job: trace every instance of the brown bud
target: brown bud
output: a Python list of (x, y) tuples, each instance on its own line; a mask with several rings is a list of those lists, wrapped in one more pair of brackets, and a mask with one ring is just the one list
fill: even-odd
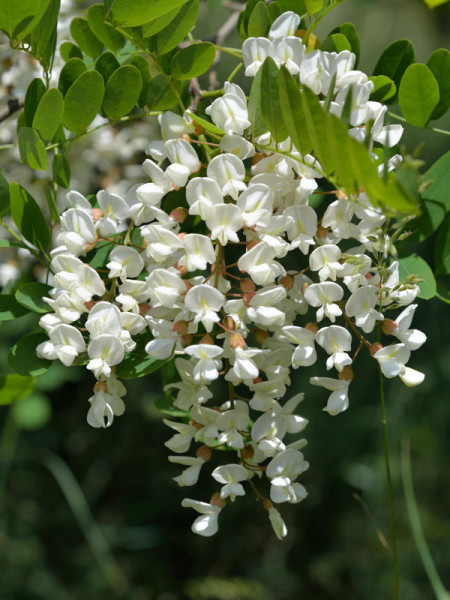
[(94, 222), (103, 217), (104, 216), (103, 211), (99, 208), (94, 208), (92, 212), (92, 217)]
[(396, 322), (390, 319), (384, 319), (384, 320), (381, 325), (382, 330), (385, 335), (391, 335), (397, 328), (398, 327)]
[(305, 326), (305, 330), (306, 329), (314, 333), (315, 335), (318, 331), (318, 327), (317, 323), (312, 322), (308, 322)]
[(263, 153), (256, 153), (252, 158), (252, 165), (254, 165), (258, 163), (261, 160), (267, 156)]
[(184, 280), (184, 283), (186, 287), (186, 290), (189, 291), (193, 286), (188, 280)]
[(187, 335), (182, 335), (182, 341), (184, 345), (191, 345), (193, 340), (193, 336), (190, 334), (185, 334)]
[(185, 275), (187, 273), (187, 269), (186, 266), (181, 266), (177, 263), (175, 263), (174, 266), (175, 269), (179, 272), (181, 276)]
[(279, 280), (279, 284), (283, 286), (286, 290), (289, 290), (293, 288), (294, 284), (295, 281), (293, 276), (291, 275), (285, 275), (287, 276), (283, 277)]
[(257, 384), (262, 382), (262, 378), (260, 377), (258, 377), (253, 380), (253, 384)]
[(257, 329), (252, 333), (254, 333), (254, 337), (257, 343), (259, 344), (263, 344), (266, 339), (270, 336), (269, 332), (266, 331), (261, 329)]
[(342, 190), (338, 190), (336, 196), (337, 194), (338, 199), (345, 199), (347, 198), (347, 194)]
[(108, 388), (106, 382), (102, 381), (97, 381), (93, 388), (94, 393), (102, 392), (107, 393), (108, 393)]
[(229, 316), (225, 318), (222, 323), (225, 328), (231, 331), (234, 331), (236, 328), (236, 324), (232, 317)]
[(95, 304), (95, 303), (92, 299), (89, 301), (84, 303), (89, 312), (92, 309)]
[(178, 223), (183, 223), (186, 219), (188, 215), (189, 214), (187, 209), (183, 207), (177, 207), (171, 211), (169, 217), (174, 220)]
[(200, 343), (200, 344), (213, 345), (214, 345), (214, 342), (213, 338), (209, 335), (205, 335), (201, 338)]
[(186, 133), (184, 133), (182, 137), (183, 137), (183, 139), (189, 143), (191, 143), (191, 137)]
[(178, 334), (183, 336), (188, 334), (188, 324), (185, 320), (181, 320), (175, 322), (172, 327), (172, 331), (177, 333)]
[(210, 502), (210, 504), (214, 506), (218, 506), (222, 508), (225, 507), (226, 503), (226, 501), (219, 496), (221, 495), (217, 492), (211, 497)]
[(311, 284), (307, 282), (305, 283), (304, 283), (301, 289), (301, 293), (304, 294), (306, 290), (309, 286), (310, 284), (311, 286)]
[(251, 292), (255, 292), (256, 288), (256, 287), (254, 283), (251, 279), (242, 279), (240, 282), (240, 289), (243, 294), (245, 294)]
[(209, 461), (211, 458), (212, 454), (212, 450), (207, 446), (204, 445), (197, 449), (196, 456), (200, 458), (201, 458), (205, 461)]
[(237, 333), (235, 333), (230, 336), (229, 344), (232, 349), (240, 348), (244, 348), (245, 346), (245, 341), (242, 335)]
[(316, 236), (319, 238), (327, 238), (329, 233), (329, 229), (321, 226), (320, 225), (317, 229), (317, 231)]
[(338, 374), (338, 378), (339, 380), (343, 380), (350, 381), (354, 379), (354, 374), (352, 368), (349, 366), (345, 366), (342, 371)]
[(260, 243), (259, 241), (255, 239), (256, 240), (251, 240), (251, 241), (247, 243), (247, 250), (249, 251), (254, 248), (254, 247)]
[(369, 351), (371, 356), (374, 356), (374, 354), (383, 348), (382, 344), (376, 342), (370, 345)]
[(203, 427), (203, 425), (199, 423), (192, 419), (189, 421), (189, 425), (196, 428), (197, 429), (202, 429)]
[(253, 446), (249, 444), (246, 444), (243, 449), (242, 448), (241, 454), (244, 459), (249, 459), (253, 458), (255, 451)]
[(255, 292), (249, 292), (243, 295), (243, 301), (246, 306), (248, 306), (255, 295)]
[(149, 304), (145, 303), (141, 303), (137, 306), (139, 306), (139, 313), (141, 316), (145, 316), (145, 315), (151, 308), (151, 306)]
[(266, 510), (270, 510), (273, 506), (272, 502), (269, 499), (265, 498), (262, 503), (264, 509)]

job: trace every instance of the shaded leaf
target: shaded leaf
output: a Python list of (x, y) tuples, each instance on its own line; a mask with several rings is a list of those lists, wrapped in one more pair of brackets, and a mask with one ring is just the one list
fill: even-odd
[(102, 76), (104, 80), (105, 85), (111, 76), (120, 66), (120, 64), (115, 56), (112, 52), (108, 51), (102, 54), (97, 60), (95, 64), (95, 68)]
[(14, 374), (9, 375), (0, 376), (0, 405), (7, 405), (13, 403), (30, 394), (33, 390), (35, 386), (35, 379), (32, 377), (25, 377)]
[(67, 41), (62, 43), (59, 49), (61, 56), (65, 62), (69, 61), (72, 58), (82, 58), (82, 53), (80, 49), (74, 43)]
[(60, 91), (54, 88), (47, 90), (43, 96), (38, 106), (33, 119), (33, 127), (38, 133), (43, 140), (50, 141), (52, 140), (62, 121), (64, 110), (64, 100)]
[(73, 133), (78, 134), (85, 130), (95, 117), (99, 111), (102, 105), (104, 90), (104, 86), (103, 77), (97, 71), (88, 71), (79, 76), (67, 91), (64, 101), (64, 112), (63, 123), (66, 128)]
[(11, 210), (11, 215), (18, 229), (27, 240), (37, 247), (47, 248), (51, 240), (50, 230), (40, 208), (32, 196), (21, 186), (17, 183), (10, 183)]
[(247, 33), (249, 37), (261, 37), (265, 36), (268, 32), (270, 27), (271, 21), (267, 6), (265, 2), (259, 1), (254, 8), (250, 16), (248, 23), (247, 29)]
[(394, 42), (384, 50), (377, 63), (373, 72), (373, 75), (384, 75), (393, 80), (398, 90), (402, 77), (408, 66), (414, 62), (415, 58), (414, 49), (412, 43), (406, 39), (402, 39)]
[(12, 415), (18, 427), (27, 430), (34, 430), (42, 428), (50, 421), (51, 415), (51, 406), (49, 400), (45, 395), (38, 393), (34, 393), (21, 399), (12, 406)]
[(384, 103), (389, 100), (395, 97), (397, 90), (395, 83), (388, 77), (384, 75), (379, 75), (377, 76), (373, 76), (368, 79), (374, 83), (374, 88), (370, 96), (370, 100), (379, 102)]
[(277, 65), (270, 56), (264, 62), (261, 69), (262, 73), (261, 78), (261, 114), (267, 128), (271, 133), (277, 142), (285, 140), (288, 135), (286, 127), (283, 118), (283, 112), (280, 99), (279, 86), (279, 71)]
[(433, 74), (438, 84), (440, 97), (439, 102), (431, 116), (432, 120), (437, 119), (444, 115), (447, 111), (450, 105), (450, 52), (446, 49), (439, 49), (431, 54), (426, 64)]
[(133, 379), (145, 376), (161, 368), (168, 360), (159, 360), (148, 355), (145, 351), (145, 346), (153, 337), (147, 333), (138, 337), (136, 347), (132, 353), (126, 354), (124, 360), (118, 365), (116, 370), (117, 376), (121, 379)]
[(262, 71), (260, 68), (254, 77), (251, 88), (248, 105), (248, 115), (251, 125), (252, 137), (258, 137), (267, 131), (261, 112), (260, 106), (261, 104), (261, 81)]
[(0, 218), (4, 216), (10, 212), (10, 203), (9, 184), (0, 169)]
[(35, 78), (29, 85), (25, 96), (24, 107), (24, 125), (28, 127), (32, 127), (33, 119), (38, 105), (46, 90), (44, 82), (40, 78)]
[(87, 20), (88, 24), (91, 30), (101, 43), (107, 48), (114, 51), (118, 51), (121, 47), (124, 40), (123, 36), (110, 25), (109, 23), (105, 22), (105, 11), (102, 4), (94, 4), (88, 9)]
[(344, 35), (350, 44), (351, 50), (356, 56), (354, 68), (356, 69), (358, 65), (360, 53), (360, 43), (359, 38), (354, 25), (348, 22), (340, 25), (334, 29), (330, 32), (331, 34), (340, 33)]
[(36, 170), (46, 170), (47, 166), (47, 160), (45, 146), (35, 130), (29, 127), (19, 127), (18, 144), (21, 161), (27, 164), (32, 168)]
[(165, 77), (161, 72), (150, 80), (147, 87), (146, 102), (149, 109), (154, 110), (166, 110), (174, 106), (177, 102), (176, 96), (171, 88), (166, 76)]
[(44, 296), (49, 298), (49, 292), (52, 288), (48, 285), (40, 282), (33, 282), (24, 284), (16, 291), (15, 296), (18, 303), (30, 310), (39, 313), (46, 313), (51, 311), (50, 306), (43, 299)]
[(108, 80), (104, 92), (104, 98), (102, 107), (106, 115), (111, 119), (117, 119), (129, 113), (135, 106), (139, 98), (142, 87), (142, 78), (139, 69), (132, 65), (124, 65), (115, 71)]
[(18, 303), (14, 295), (6, 294), (0, 294), (0, 321), (7, 321), (16, 319), (30, 313), (29, 310)]
[(441, 227), (436, 241), (434, 261), (435, 261), (435, 272), (438, 274), (450, 274), (450, 215)]
[(60, 8), (60, 0), (50, 0), (46, 11), (40, 20), (37, 27), (36, 26), (25, 41), (30, 45), (33, 54), (39, 61), (45, 70), (48, 71), (52, 69), (57, 38), (57, 25)]
[(74, 57), (74, 58), (69, 59), (60, 72), (58, 84), (58, 89), (64, 97), (71, 86), (78, 78), (78, 77), (88, 70), (84, 62), (79, 58)]
[(292, 141), (298, 150), (304, 155), (309, 153), (312, 148), (312, 143), (308, 135), (305, 115), (301, 107), (301, 93), (298, 86), (287, 69), (283, 66), (280, 70), (280, 97), (283, 108), (283, 118)]
[(14, 371), (20, 375), (27, 376), (37, 376), (43, 373), (52, 365), (52, 361), (36, 357), (36, 347), (41, 343), (48, 340), (47, 333), (41, 333), (34, 333), (21, 338), (10, 350), (8, 354), (8, 364)]
[(215, 45), (209, 42), (199, 42), (191, 45), (177, 52), (172, 59), (171, 64), (171, 69), (173, 77), (181, 80), (185, 80), (202, 75), (209, 69), (213, 62), (215, 57)]
[(102, 42), (98, 39), (91, 29), (87, 20), (80, 18), (75, 18), (71, 20), (70, 28), (70, 32), (73, 39), (83, 52), (92, 58), (94, 58), (101, 53), (103, 46)]

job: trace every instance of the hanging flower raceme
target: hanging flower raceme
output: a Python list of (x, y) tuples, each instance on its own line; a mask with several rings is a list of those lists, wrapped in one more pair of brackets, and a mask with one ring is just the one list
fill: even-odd
[[(385, 217), (363, 191), (350, 196), (340, 189), (328, 204), (319, 207), (310, 201), (324, 174), (314, 154), (302, 155), (289, 138), (276, 143), (269, 132), (253, 131), (245, 93), (237, 84), (225, 83), (224, 94), (205, 109), (215, 126), (212, 142), (208, 141), (208, 128), (197, 139), (194, 115), (177, 115), (169, 111), (160, 115), (161, 140), (150, 142), (143, 172), (152, 180), (141, 185), (125, 200), (104, 190), (97, 195), (95, 206), (79, 194), (70, 191), (53, 253), (54, 287), (46, 300), (53, 311), (40, 320), (50, 339), (37, 347), (38, 355), (67, 365), (84, 363), (97, 379), (87, 418), (92, 427), (108, 427), (125, 411), (124, 388), (117, 375), (144, 358), (152, 365), (170, 361), (179, 376), (167, 381), (163, 392), (181, 416), (179, 420), (163, 420), (174, 432), (165, 444), (173, 454), (168, 461), (183, 468), (173, 479), (180, 487), (193, 486), (205, 475), (210, 460), (214, 465), (210, 473), (214, 493), (209, 503), (187, 498), (181, 504), (200, 513), (191, 529), (206, 537), (217, 533), (219, 515), (228, 502), (255, 490), (279, 539), (286, 537), (287, 527), (274, 504), (299, 503), (308, 495), (300, 480), (309, 466), (301, 451), (307, 443), (301, 435), (309, 422), (296, 412), (304, 394), (288, 395), (292, 369), (304, 369), (321, 362), (335, 377), (312, 376), (310, 383), (331, 391), (324, 410), (334, 417), (349, 408), (349, 387), (355, 375), (355, 361), (361, 349), (367, 349), (386, 378), (399, 376), (406, 385), (418, 385), (424, 376), (406, 365), (412, 352), (422, 345), (426, 336), (411, 327), (418, 287), (413, 280), (400, 281), (397, 264), (387, 260), (392, 243)], [(268, 55), (324, 100), (330, 94), (330, 110), (339, 116), (351, 92), (350, 133), (358, 139), (364, 129), (371, 126), (370, 148), (376, 144), (390, 146), (398, 141), (402, 128), (383, 125), (384, 108), (368, 100), (372, 86), (364, 73), (354, 70), (355, 58), (351, 52), (331, 53), (307, 50), (296, 33), (301, 19), (291, 11), (275, 19), (266, 38), (248, 38), (242, 47), (246, 76), (254, 77)], [(407, 307), (394, 319), (385, 317), (386, 310), (398, 305)], [(397, 341), (383, 346), (377, 340), (380, 329)], [(220, 380), (226, 382), (219, 394), (210, 389)], [(106, 254), (103, 249), (105, 241), (112, 246)]]

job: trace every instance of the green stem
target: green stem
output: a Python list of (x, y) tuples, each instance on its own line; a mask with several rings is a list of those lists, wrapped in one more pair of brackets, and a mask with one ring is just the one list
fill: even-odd
[(228, 82), (232, 82), (234, 78), (239, 71), (243, 66), (243, 62), (240, 62), (231, 73), (227, 79), (226, 81)]
[(5, 145), (0, 145), (0, 150), (9, 149), (13, 148), (16, 146), (13, 144), (3, 144)]
[[(424, 128), (430, 131), (431, 131), (449, 136), (450, 136), (450, 131), (445, 130), (428, 126)], [(411, 124), (403, 117), (389, 111), (388, 110), (387, 114), (394, 119), (395, 119), (401, 122)]]
[(310, 25), (302, 41), (305, 46), (310, 35), (316, 27), (319, 22), (334, 8), (339, 4), (345, 1), (346, 0), (337, 0), (337, 1), (328, 6)]
[(216, 50), (230, 55), (240, 59), (242, 59), (242, 51), (234, 48), (223, 47), (221, 46), (215, 45)]
[(384, 379), (381, 369), (379, 370), (380, 378), (380, 389), (381, 411), (383, 436), (386, 474), (386, 480), (387, 488), (390, 519), (391, 545), (392, 555), (393, 575), (394, 579), (393, 584), (393, 596), (394, 600), (399, 600), (399, 575), (397, 549), (396, 529), (394, 508), (391, 473), (390, 465), (389, 450), (387, 430), (387, 424), (385, 407), (384, 384)]
[(206, 91), (202, 91), (201, 96), (202, 99), (209, 98), (217, 98), (223, 96), (225, 92), (223, 88), (221, 89)]

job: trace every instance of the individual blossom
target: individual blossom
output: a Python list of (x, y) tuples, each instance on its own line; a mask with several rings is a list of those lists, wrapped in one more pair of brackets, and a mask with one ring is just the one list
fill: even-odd
[(234, 464), (218, 466), (212, 473), (212, 477), (217, 481), (223, 485), (220, 492), (220, 496), (223, 500), (229, 497), (231, 501), (235, 500), (236, 496), (241, 496), (245, 495), (245, 491), (240, 481), (246, 481), (248, 477), (247, 470), (242, 465)]

